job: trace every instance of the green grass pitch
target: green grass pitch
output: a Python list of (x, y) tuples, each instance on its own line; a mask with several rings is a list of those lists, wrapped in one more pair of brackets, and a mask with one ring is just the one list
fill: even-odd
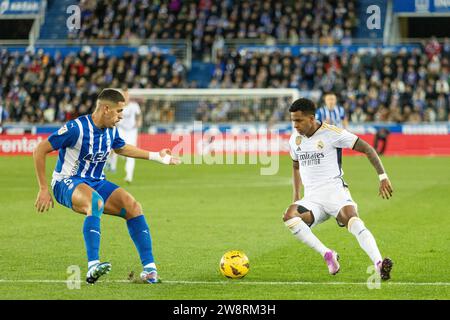
[[(370, 275), (367, 270), (371, 263), (352, 235), (332, 219), (313, 229), (318, 238), (341, 255), (341, 272), (335, 276), (329, 276), (325, 263), (318, 254), (295, 240), (282, 223), (281, 216), (291, 201), (291, 160), (282, 156), (278, 175), (261, 177), (259, 165), (186, 165), (171, 167), (137, 160), (134, 184), (128, 186), (123, 184), (123, 161), (119, 161), (120, 172), (107, 175), (110, 180), (124, 186), (142, 204), (152, 232), (154, 251), (163, 283), (158, 286), (126, 282), (129, 271), (140, 272), (139, 259), (122, 218), (107, 216), (102, 217), (101, 259), (112, 263), (113, 271), (94, 286), (85, 285), (86, 260), (82, 232), (83, 217), (58, 204), (46, 214), (38, 214), (33, 207), (37, 192), (37, 185), (31, 157), (2, 157), (0, 181), (0, 299), (9, 299), (450, 299), (450, 157), (387, 157), (383, 160), (394, 187), (394, 196), (390, 201), (378, 198), (378, 178), (365, 157), (345, 157), (343, 163), (345, 175), (354, 199), (358, 203), (360, 215), (376, 238), (383, 255), (391, 257), (395, 263), (391, 281), (381, 284), (380, 289), (368, 289), (366, 282)], [(242, 249), (250, 258), (250, 273), (242, 280), (230, 280), (221, 276), (218, 268), (221, 255), (229, 249)], [(72, 265), (81, 265), (81, 289), (68, 289), (65, 281), (68, 277), (67, 268)], [(47, 160), (47, 175), (50, 180), (56, 157)]]

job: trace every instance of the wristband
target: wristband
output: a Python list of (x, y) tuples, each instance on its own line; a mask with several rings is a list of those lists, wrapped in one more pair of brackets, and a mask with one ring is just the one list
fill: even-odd
[(171, 158), (172, 158), (171, 156), (167, 154), (163, 157), (161, 157), (159, 152), (149, 152), (149, 160), (151, 160), (164, 164), (170, 164)]
[(388, 177), (386, 173), (381, 174), (379, 176), (379, 180), (381, 181), (387, 179), (388, 179)]

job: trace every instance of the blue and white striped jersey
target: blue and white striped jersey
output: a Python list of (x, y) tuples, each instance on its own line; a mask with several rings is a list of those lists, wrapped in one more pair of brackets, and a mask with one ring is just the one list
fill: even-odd
[(316, 119), (321, 122), (325, 122), (332, 125), (342, 128), (343, 128), (343, 121), (345, 117), (345, 109), (341, 106), (335, 106), (332, 111), (328, 107), (324, 106), (316, 110)]
[(59, 151), (59, 157), (53, 175), (53, 180), (59, 181), (66, 178), (74, 176), (88, 179), (99, 180), (103, 180), (105, 177), (103, 170), (106, 161), (112, 149), (117, 149), (122, 147), (126, 144), (120, 136), (117, 127), (101, 129), (96, 127), (90, 114), (68, 122), (56, 132), (51, 135), (48, 140), (54, 149)]

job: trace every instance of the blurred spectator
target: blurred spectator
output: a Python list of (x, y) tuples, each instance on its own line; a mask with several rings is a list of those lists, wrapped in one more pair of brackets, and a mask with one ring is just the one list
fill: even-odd
[(425, 45), (425, 52), (431, 61), (434, 56), (438, 56), (441, 52), (441, 44), (437, 41), (436, 37), (433, 36), (429, 42)]
[(356, 124), (365, 122), (367, 117), (363, 110), (360, 106), (357, 106), (351, 116), (351, 122)]
[(175, 110), (170, 101), (164, 101), (160, 112), (160, 122), (169, 123), (174, 122), (175, 118)]

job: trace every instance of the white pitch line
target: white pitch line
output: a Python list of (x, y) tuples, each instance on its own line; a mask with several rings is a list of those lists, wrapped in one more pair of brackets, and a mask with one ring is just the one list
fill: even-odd
[[(226, 285), (233, 284), (242, 285), (289, 285), (287, 286), (296, 285), (338, 285), (367, 285), (367, 282), (303, 282), (299, 281), (287, 282), (278, 282), (270, 281), (266, 282), (262, 281), (202, 281), (176, 280), (163, 280), (163, 284), (176, 284), (209, 285)], [(450, 286), (450, 282), (391, 282), (382, 282), (383, 285), (415, 286)], [(63, 280), (24, 280), (0, 279), (0, 283), (66, 283), (69, 281)], [(106, 283), (133, 283), (127, 280), (99, 280), (99, 282)], [(70, 283), (75, 283), (78, 281), (69, 280)], [(83, 280), (78, 282), (84, 282)]]

